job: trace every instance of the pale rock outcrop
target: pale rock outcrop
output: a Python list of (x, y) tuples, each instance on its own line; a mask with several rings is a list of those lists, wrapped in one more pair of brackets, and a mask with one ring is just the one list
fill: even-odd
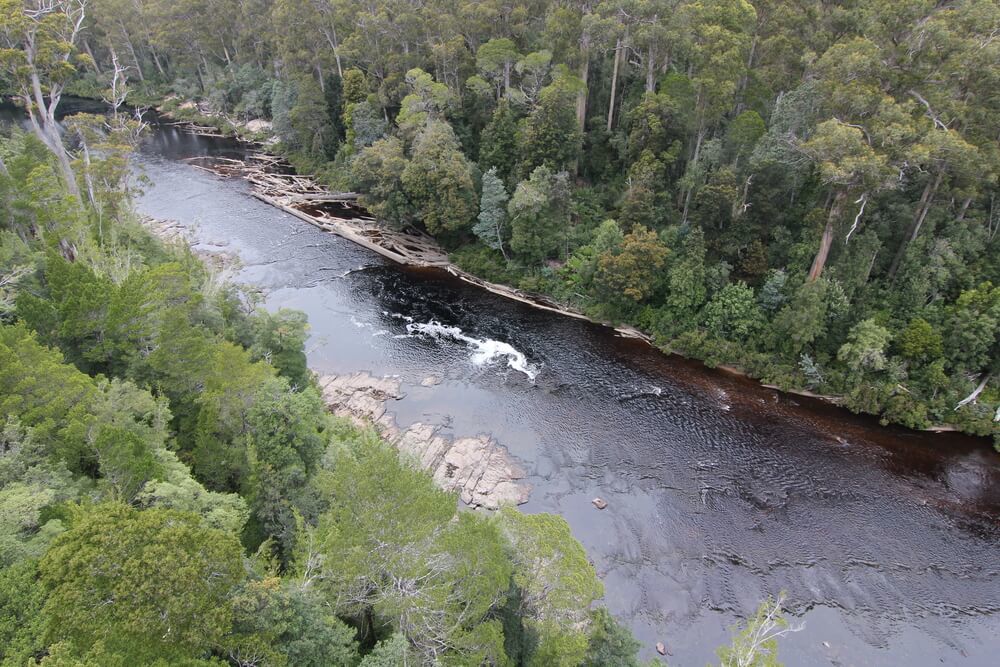
[(374, 424), (384, 438), (398, 448), (401, 453), (432, 474), (434, 480), (443, 489), (458, 492), (462, 501), (471, 506), (496, 509), (504, 505), (526, 503), (530, 494), (530, 485), (523, 481), (527, 474), (505, 448), (488, 435), (453, 439), (440, 433), (440, 427), (418, 422), (401, 431), (391, 415), (386, 412), (386, 401), (403, 398), (400, 380), (393, 378), (377, 378), (365, 372), (346, 375), (321, 377), (320, 383), (325, 401), (334, 414), (350, 419), (359, 425)]
[(257, 133), (271, 132), (272, 128), (272, 123), (262, 119), (253, 119), (246, 123), (245, 127), (248, 132)]

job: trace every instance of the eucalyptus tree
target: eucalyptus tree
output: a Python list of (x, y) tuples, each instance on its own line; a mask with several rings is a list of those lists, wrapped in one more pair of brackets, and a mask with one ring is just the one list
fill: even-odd
[(33, 132), (56, 157), (64, 184), (68, 191), (79, 199), (80, 191), (72, 166), (70, 154), (64, 145), (56, 118), (56, 112), (67, 84), (77, 71), (77, 64), (90, 62), (89, 57), (78, 54), (78, 42), (86, 18), (87, 0), (4, 0), (0, 6), (0, 69), (27, 111)]

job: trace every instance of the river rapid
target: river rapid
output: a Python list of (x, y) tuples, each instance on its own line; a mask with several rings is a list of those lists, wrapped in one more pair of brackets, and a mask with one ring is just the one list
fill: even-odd
[[(252, 198), (244, 180), (214, 176), (181, 160), (196, 155), (241, 156), (240, 145), (159, 126), (142, 150), (137, 164), (149, 180), (136, 205), (141, 213), (182, 223), (199, 249), (236, 254), (242, 265), (233, 278), (262, 288), (268, 308), (297, 308), (310, 320), (309, 363), (319, 373), (369, 372), (400, 377), (406, 396), (388, 406), (402, 426), (417, 421), (439, 424), (456, 436), (491, 433), (523, 462), (534, 490), (524, 512), (556, 512), (568, 521), (605, 583), (607, 607), (633, 629), (649, 657), (657, 640), (665, 642), (673, 665), (703, 665), (713, 660), (715, 647), (729, 641), (729, 629), (768, 595), (787, 591), (789, 606), (805, 629), (781, 641), (780, 656), (787, 665), (996, 665), (1000, 645), (1000, 458), (984, 440), (879, 427), (877, 422), (807, 399), (782, 395), (747, 380), (663, 354), (638, 341), (622, 339), (607, 328), (535, 309), (471, 287), (441, 272), (403, 268)], [(609, 501), (603, 512), (590, 503), (596, 495)], [(420, 384), (432, 374), (442, 380), (435, 387)]]

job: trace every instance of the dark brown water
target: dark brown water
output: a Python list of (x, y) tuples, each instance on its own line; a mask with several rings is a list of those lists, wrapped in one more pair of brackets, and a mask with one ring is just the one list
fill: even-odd
[[(785, 397), (743, 379), (656, 352), (643, 344), (618, 338), (607, 329), (530, 308), (475, 289), (436, 272), (406, 270), (249, 197), (243, 181), (214, 177), (178, 160), (196, 154), (239, 155), (239, 146), (161, 129), (143, 152), (140, 163), (151, 182), (137, 206), (143, 213), (184, 223), (202, 247), (237, 253), (245, 265), (236, 278), (265, 288), (268, 306), (299, 308), (310, 316), (309, 363), (320, 372), (367, 371), (400, 376), (408, 395), (391, 406), (402, 424), (418, 420), (443, 424), (456, 435), (489, 431), (525, 462), (535, 489), (525, 510), (557, 512), (568, 520), (605, 582), (607, 605), (633, 628), (651, 656), (654, 642), (663, 641), (672, 652), (671, 665), (705, 665), (728, 636), (728, 628), (766, 596), (784, 590), (806, 629), (782, 642), (780, 655), (788, 665), (994, 665), (1000, 663), (1000, 458), (985, 441), (878, 427), (877, 422), (804, 399)], [(431, 373), (444, 378), (436, 388), (418, 386)], [(589, 499), (599, 495), (610, 502), (606, 511), (595, 510)]]

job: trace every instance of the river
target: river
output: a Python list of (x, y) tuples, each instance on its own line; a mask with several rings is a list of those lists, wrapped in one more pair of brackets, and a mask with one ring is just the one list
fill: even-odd
[[(366, 371), (400, 377), (407, 396), (389, 406), (402, 426), (417, 421), (440, 424), (452, 435), (492, 434), (525, 464), (533, 490), (525, 512), (555, 512), (567, 519), (605, 584), (607, 607), (631, 627), (650, 657), (656, 641), (665, 642), (673, 665), (703, 665), (714, 659), (714, 648), (728, 641), (730, 627), (768, 595), (787, 591), (789, 606), (806, 629), (781, 641), (780, 656), (787, 665), (996, 665), (1000, 642), (1000, 458), (985, 440), (880, 427), (876, 422), (812, 400), (781, 395), (742, 378), (660, 353), (641, 342), (619, 338), (610, 329), (535, 309), (471, 287), (438, 271), (405, 269), (250, 197), (246, 182), (199, 171), (180, 159), (196, 155), (240, 155), (239, 145), (159, 127), (137, 160), (149, 181), (136, 205), (142, 213), (183, 223), (200, 249), (236, 253), (243, 264), (234, 278), (261, 287), (269, 308), (290, 307), (307, 312), (311, 326), (309, 365), (320, 373)], [(596, 495), (609, 501), (603, 512), (590, 503)], [(419, 383), (432, 374), (443, 380), (430, 388)]]

